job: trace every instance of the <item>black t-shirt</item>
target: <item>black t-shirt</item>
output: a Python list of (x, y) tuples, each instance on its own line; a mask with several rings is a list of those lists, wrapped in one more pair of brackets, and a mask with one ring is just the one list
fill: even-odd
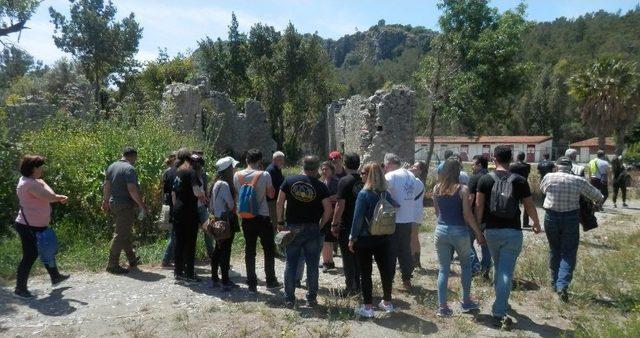
[(614, 179), (618, 179), (624, 170), (623, 164), (619, 157), (615, 157), (611, 162), (611, 166)]
[[(468, 183), (469, 193), (474, 195), (477, 193), (477, 189), (480, 178), (484, 175), (483, 173), (479, 173), (471, 176)], [(475, 210), (475, 201), (473, 201), (472, 206), (472, 210)]]
[(163, 189), (164, 199), (163, 204), (171, 206), (173, 205), (172, 200), (171, 193), (173, 189), (173, 184), (176, 174), (177, 169), (174, 165), (164, 171), (162, 181), (163, 179)]
[(526, 179), (528, 179), (530, 173), (531, 167), (531, 165), (527, 163), (521, 162), (517, 162), (512, 164), (511, 163), (510, 170), (511, 172), (519, 175), (525, 178)]
[[(480, 178), (478, 183), (477, 192), (485, 193), (485, 208), (483, 218), (483, 223), (485, 223), (487, 229), (521, 229), (521, 219), (519, 206), (517, 212), (513, 218), (500, 218), (493, 215), (490, 211), (490, 206), (491, 194), (494, 183), (493, 179), (489, 174), (485, 174)], [(513, 193), (516, 200), (521, 201), (525, 198), (530, 197), (531, 193), (529, 185), (525, 177), (519, 176), (513, 181)], [(503, 177), (510, 174), (508, 172), (502, 171), (494, 171), (498, 176)]]
[(363, 187), (363, 183), (360, 174), (351, 174), (341, 178), (338, 183), (337, 198), (339, 200), (345, 200), (345, 208), (342, 215), (342, 223), (343, 227), (348, 228), (352, 225), (354, 213), (355, 205), (358, 194)]
[(175, 192), (176, 198), (176, 202), (174, 206), (174, 213), (175, 217), (182, 219), (198, 218), (197, 211), (197, 198), (193, 192), (193, 187), (201, 185), (196, 173), (193, 169), (188, 169), (184, 170), (176, 170), (176, 176), (173, 182), (173, 192)]
[(292, 223), (319, 223), (322, 217), (324, 211), (322, 201), (330, 196), (327, 186), (316, 178), (303, 175), (297, 175), (285, 179), (279, 190), (285, 193), (287, 198), (286, 217), (287, 222)]

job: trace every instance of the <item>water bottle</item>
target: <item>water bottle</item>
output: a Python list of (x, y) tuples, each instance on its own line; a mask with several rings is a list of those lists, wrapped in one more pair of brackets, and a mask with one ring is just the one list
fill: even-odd
[(138, 214), (138, 220), (141, 221), (144, 219), (145, 214), (144, 210), (141, 209)]

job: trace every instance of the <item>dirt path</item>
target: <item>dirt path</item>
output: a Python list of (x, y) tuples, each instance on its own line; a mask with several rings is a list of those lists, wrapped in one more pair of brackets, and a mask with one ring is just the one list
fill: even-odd
[[(135, 337), (164, 336), (410, 336), (433, 334), (439, 336), (531, 336), (554, 337), (572, 329), (572, 323), (547, 304), (554, 299), (548, 289), (534, 285), (524, 285), (512, 294), (511, 304), (517, 321), (516, 330), (508, 333), (495, 330), (488, 315), (493, 295), (490, 283), (474, 280), (473, 294), (481, 301), (482, 309), (476, 316), (457, 313), (452, 318), (440, 319), (435, 316), (437, 263), (434, 253), (432, 232), (421, 233), (423, 249), (422, 263), (426, 269), (416, 273), (414, 281), (415, 289), (409, 292), (394, 288), (395, 303), (399, 311), (389, 315), (376, 312), (376, 319), (364, 321), (356, 319), (352, 312), (358, 299), (341, 299), (333, 296), (334, 289), (342, 287), (343, 277), (339, 272), (332, 274), (320, 273), (320, 307), (313, 309), (302, 306), (290, 311), (282, 307), (282, 290), (271, 293), (261, 284), (258, 296), (249, 294), (245, 287), (226, 293), (208, 287), (208, 278), (198, 285), (188, 286), (175, 284), (170, 270), (164, 270), (154, 266), (145, 266), (127, 276), (115, 276), (104, 273), (77, 273), (64, 285), (52, 289), (44, 276), (34, 277), (29, 285), (38, 296), (37, 300), (25, 302), (12, 297), (12, 288), (0, 287), (0, 336), (131, 336)], [(628, 209), (607, 209), (607, 213), (599, 215), (604, 226), (583, 236), (582, 243), (590, 243), (612, 231), (638, 229), (636, 218), (640, 213), (640, 201), (635, 200)], [(233, 278), (240, 283), (244, 280), (244, 265), (240, 256), (233, 261)], [(537, 243), (547, 243), (544, 235), (536, 236), (526, 231), (525, 250)], [(459, 291), (459, 280), (455, 273), (448, 286), (455, 292)], [(198, 266), (200, 276), (209, 277), (209, 266)], [(374, 300), (378, 300), (381, 293), (379, 282), (375, 282)], [(276, 267), (280, 279), (285, 265), (282, 261), (277, 261)], [(582, 245), (580, 250), (598, 250), (590, 245)], [(298, 299), (304, 299), (304, 290), (298, 290)], [(336, 257), (336, 265), (341, 266), (340, 258)], [(258, 270), (259, 279), (265, 276)]]

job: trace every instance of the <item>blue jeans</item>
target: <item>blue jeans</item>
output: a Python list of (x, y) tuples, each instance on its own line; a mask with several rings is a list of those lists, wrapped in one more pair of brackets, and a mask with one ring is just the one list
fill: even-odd
[(174, 259), (174, 254), (175, 236), (175, 232), (172, 226), (172, 230), (170, 231), (170, 235), (166, 250), (163, 257), (162, 262), (166, 265), (170, 264)]
[(319, 267), (318, 262), (319, 262), (323, 239), (320, 229), (319, 224), (309, 223), (295, 224), (289, 223), (288, 227), (292, 229), (297, 228), (300, 230), (286, 248), (285, 252), (286, 260), (286, 264), (284, 273), (285, 295), (285, 301), (295, 301), (295, 285), (299, 267), (299, 260), (301, 255), (304, 255), (307, 268), (307, 300), (314, 301), (316, 300), (318, 289)]
[(550, 210), (546, 210), (544, 223), (545, 231), (549, 244), (549, 266), (552, 284), (556, 291), (561, 291), (567, 289), (572, 279), (573, 272), (576, 266), (577, 254), (579, 243), (579, 229), (578, 210), (566, 212), (558, 212)]
[(435, 245), (439, 262), (438, 285), (438, 302), (440, 307), (447, 306), (447, 289), (451, 263), (454, 251), (457, 252), (460, 259), (461, 271), (461, 281), (463, 293), (462, 301), (465, 302), (470, 299), (470, 292), (472, 275), (470, 254), (471, 248), (469, 241), (469, 230), (467, 226), (449, 226), (438, 224), (435, 231)]
[[(469, 231), (470, 240), (471, 246), (471, 255), (470, 253), (472, 267), (472, 271), (475, 272), (479, 271), (488, 270), (491, 268), (491, 255), (488, 247), (486, 244), (480, 245), (482, 257), (481, 260), (478, 257), (476, 249), (473, 243), (474, 243), (475, 239), (475, 235), (473, 231)], [(484, 227), (481, 228), (484, 229)]]
[(508, 301), (512, 287), (513, 275), (517, 259), (522, 249), (523, 235), (521, 230), (511, 229), (486, 229), (485, 236), (494, 264), (494, 288), (496, 298), (492, 308), (492, 312), (493, 316), (500, 317), (505, 316), (508, 308)]

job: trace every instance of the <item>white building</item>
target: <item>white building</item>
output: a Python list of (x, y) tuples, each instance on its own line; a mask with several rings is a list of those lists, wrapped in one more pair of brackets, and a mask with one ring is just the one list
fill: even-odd
[[(537, 162), (541, 160), (544, 153), (551, 153), (553, 145), (553, 140), (551, 136), (478, 136), (473, 137), (465, 136), (436, 136), (434, 140), (434, 156), (432, 160), (444, 158), (444, 151), (451, 150), (458, 154), (463, 161), (469, 161), (478, 154), (487, 158), (491, 158), (495, 147), (501, 145), (508, 145), (514, 150), (514, 157), (519, 152), (525, 152), (527, 162)], [(421, 136), (415, 138), (415, 156), (416, 160), (426, 160), (429, 148), (429, 138)]]
[[(597, 157), (597, 151), (599, 150), (598, 141), (598, 137), (588, 139), (584, 140), (570, 144), (570, 147), (575, 149), (579, 151), (579, 156), (578, 161), (585, 163)], [(616, 147), (614, 138), (608, 136), (605, 140), (605, 153), (609, 158), (613, 158), (615, 154)]]

